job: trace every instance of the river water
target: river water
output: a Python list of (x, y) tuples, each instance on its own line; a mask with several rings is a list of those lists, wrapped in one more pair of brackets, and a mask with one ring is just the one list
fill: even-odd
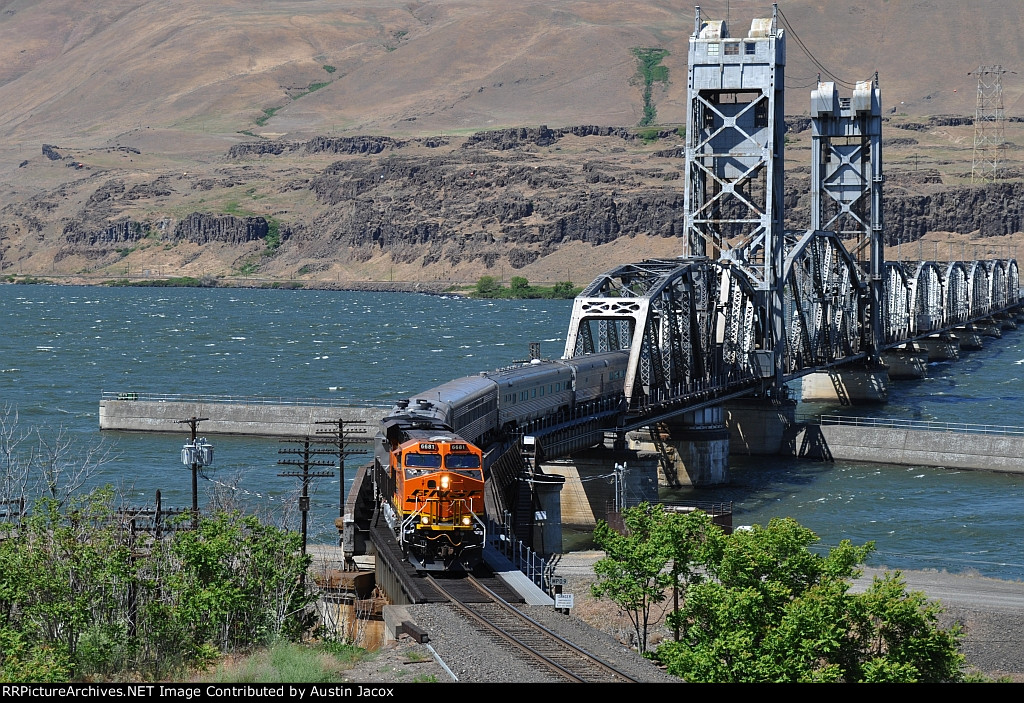
[[(98, 432), (98, 404), (102, 391), (314, 398), (385, 405), (449, 379), (499, 367), (527, 356), (529, 342), (540, 341), (544, 356), (560, 357), (572, 301), (474, 300), (412, 294), (290, 290), (118, 288), (0, 285), (0, 405), (18, 413), (18, 429), (39, 429), (45, 438), (63, 429), (82, 452), (101, 443), (114, 449), (116, 457), (93, 476), (92, 483), (112, 483), (132, 506), (151, 505), (159, 488), (165, 505), (187, 507), (191, 500), (190, 471), (179, 462), (187, 430), (170, 435)], [(874, 539), (877, 549), (870, 565), (972, 571), (997, 578), (1024, 579), (1024, 558), (1018, 546), (1024, 509), (1022, 477), (994, 473), (842, 462), (831, 464), (760, 458), (733, 462), (729, 487), (684, 491), (683, 498), (734, 501), (734, 524), (763, 523), (775, 516), (792, 516), (815, 531), (826, 546), (847, 538), (859, 543)], [(931, 365), (927, 380), (894, 383), (888, 405), (860, 413), (904, 418), (1024, 426), (1024, 332), (1010, 332), (960, 361)], [(298, 479), (277, 476), (294, 468), (278, 465), (281, 449), (293, 447), (274, 440), (212, 436), (216, 459), (199, 486), (201, 506), (217, 493), (295, 528)], [(335, 542), (340, 487), (338, 476), (313, 481), (310, 532), (313, 541)], [(843, 411), (838, 408), (806, 406), (801, 413)], [(365, 461), (352, 456), (349, 468)]]

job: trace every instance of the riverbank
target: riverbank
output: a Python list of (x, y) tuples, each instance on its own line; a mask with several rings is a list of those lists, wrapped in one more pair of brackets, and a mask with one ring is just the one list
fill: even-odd
[[(369, 281), (338, 281), (303, 279), (244, 278), (212, 278), (199, 280), (195, 285), (179, 285), (170, 287), (269, 289), (297, 289), (374, 292), (403, 292), (439, 295), (468, 295), (474, 283), (467, 282)], [(109, 287), (111, 281), (126, 281), (123, 287), (157, 287), (153, 281), (173, 281), (175, 277), (150, 277), (134, 276), (116, 278), (80, 275), (63, 276), (13, 275), (9, 273), (1, 283), (11, 284)]]

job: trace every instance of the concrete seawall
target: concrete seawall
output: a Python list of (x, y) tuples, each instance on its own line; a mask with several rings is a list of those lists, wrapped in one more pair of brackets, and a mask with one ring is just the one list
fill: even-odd
[(933, 466), (951, 468), (1017, 473), (1024, 473), (1024, 441), (1021, 435), (948, 431), (894, 427), (809, 424), (800, 429), (793, 444), (793, 453), (797, 456), (830, 460), (850, 460), (905, 465)]
[(99, 425), (101, 430), (181, 433), (188, 430), (176, 421), (194, 417), (210, 418), (199, 425), (199, 433), (203, 435), (225, 434), (276, 437), (294, 437), (315, 436), (318, 430), (330, 429), (327, 425), (317, 425), (317, 421), (365, 421), (367, 441), (372, 441), (380, 420), (388, 412), (388, 408), (370, 407), (356, 407), (265, 402), (225, 402), (197, 400), (158, 400), (140, 399), (124, 400), (104, 398), (99, 403)]

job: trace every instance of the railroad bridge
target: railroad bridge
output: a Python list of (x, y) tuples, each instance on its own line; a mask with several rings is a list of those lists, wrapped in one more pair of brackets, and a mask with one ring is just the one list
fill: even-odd
[[(618, 442), (647, 433), (660, 452), (668, 442), (687, 447), (688, 481), (706, 484), (727, 481), (723, 443), (728, 444), (722, 405), (737, 398), (752, 398), (731, 423), (763, 424), (764, 418), (781, 417), (781, 423), (758, 432), (743, 430), (746, 451), (777, 454), (788, 407), (786, 384), (802, 377), (804, 398), (820, 393), (844, 403), (884, 402), (889, 371), (912, 374), (924, 355), (954, 354), (957, 344), (981, 345), (980, 337), (1015, 327), (1022, 300), (1016, 259), (887, 261), (884, 244), (900, 241), (898, 233), (887, 233), (882, 218), (882, 107), (878, 76), (857, 83), (850, 97), (841, 97), (835, 83), (820, 81), (810, 96), (812, 209), (806, 231), (785, 230), (783, 226), (785, 35), (776, 17), (752, 20), (748, 32), (734, 38), (723, 21), (703, 21), (698, 6), (688, 52), (688, 115), (685, 140), (685, 227), (682, 257), (622, 265), (598, 277), (575, 298), (562, 358), (619, 350), (629, 352), (622, 399), (571, 418), (521, 428), (530, 445), (513, 447), (492, 465), (492, 514), (517, 514), (521, 534), (528, 531), (545, 480), (528, 459), (540, 451), (547, 460), (569, 455), (610, 438)], [(532, 498), (516, 494), (515, 486), (533, 484)]]
[[(575, 299), (562, 358), (616, 350), (629, 351), (623, 402), (614, 410), (557, 424), (525, 428), (549, 460), (593, 444), (598, 432), (651, 431), (651, 437), (684, 434), (689, 444), (702, 430), (720, 434), (723, 401), (748, 396), (762, 400), (769, 415), (785, 403), (787, 383), (804, 376), (804, 397), (826, 393), (844, 403), (885, 400), (889, 368), (902, 375), (926, 353), (947, 355), (958, 343), (979, 346), (981, 337), (1012, 326), (1021, 303), (1016, 259), (886, 261), (885, 242), (899, 241), (898, 233), (886, 233), (882, 219), (882, 111), (878, 76), (857, 83), (850, 97), (841, 97), (834, 83), (820, 82), (810, 96), (812, 209), (807, 231), (783, 229), (785, 34), (774, 17), (753, 20), (745, 36), (732, 37), (723, 21), (703, 21), (698, 6), (688, 54), (688, 118), (685, 142), (685, 224), (683, 257), (622, 265), (598, 277)], [(696, 482), (717, 482), (725, 466), (687, 469)]]

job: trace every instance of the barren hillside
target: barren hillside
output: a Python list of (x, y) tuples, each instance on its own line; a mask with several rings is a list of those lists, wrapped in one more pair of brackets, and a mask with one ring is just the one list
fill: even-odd
[[(4, 273), (105, 277), (146, 272), (348, 280), (474, 280), (482, 273), (522, 273), (536, 280), (585, 279), (619, 261), (678, 253), (681, 187), (674, 129), (685, 122), (686, 41), (693, 28), (693, 5), (663, 0), (559, 1), (436, 0), (429, 2), (306, 0), (0, 0), (0, 264)], [(1018, 233), (1013, 207), (999, 210), (993, 203), (1020, 198), (1016, 185), (1001, 193), (969, 189), (972, 126), (928, 119), (929, 114), (973, 115), (978, 64), (999, 64), (1024, 71), (1020, 0), (983, 0), (968, 4), (929, 0), (784, 0), (778, 4), (788, 29), (787, 114), (804, 114), (820, 64), (844, 82), (880, 75), (884, 107), (895, 112), (887, 125), (886, 158), (892, 197), (910, 198), (892, 212), (905, 239)], [(669, 83), (656, 85), (652, 96), (663, 138), (648, 144), (631, 132), (644, 112), (633, 48), (666, 48)], [(726, 19), (735, 34), (743, 34), (751, 18), (771, 15), (770, 2), (716, 0), (701, 3), (703, 17)], [(801, 226), (800, 178), (809, 153), (809, 138), (794, 131), (787, 150), (793, 226)], [(1007, 116), (1024, 115), (1024, 80), (1007, 73), (1003, 90)], [(1007, 125), (1009, 165), (1019, 169), (1020, 122)], [(965, 199), (978, 205), (971, 219), (931, 211)], [(600, 130), (563, 132), (555, 139), (533, 137), (541, 124), (554, 129), (596, 124)], [(485, 129), (512, 136), (474, 141), (468, 136)], [(935, 193), (953, 188), (968, 194), (944, 200)], [(391, 139), (367, 148), (366, 134)]]

